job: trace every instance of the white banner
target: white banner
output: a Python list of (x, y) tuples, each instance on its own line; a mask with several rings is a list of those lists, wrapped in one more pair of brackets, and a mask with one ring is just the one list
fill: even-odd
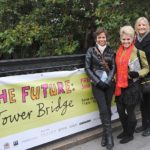
[[(92, 94), (90, 81), (83, 69), (77, 69), (79, 70), (42, 73), (4, 77), (0, 78), (0, 131), (0, 150), (4, 150), (8, 149), (13, 150), (22, 150), (26, 149), (52, 141), (99, 125), (101, 123), (99, 117), (99, 113), (97, 110), (97, 105), (95, 100)], [(112, 120), (119, 118), (116, 109), (113, 103), (112, 108)]]

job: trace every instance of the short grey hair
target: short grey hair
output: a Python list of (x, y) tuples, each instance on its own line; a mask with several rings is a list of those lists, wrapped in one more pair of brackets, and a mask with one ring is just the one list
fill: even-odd
[(135, 25), (135, 30), (138, 35), (137, 28), (139, 24), (142, 20), (145, 22), (147, 29), (146, 27), (148, 33), (150, 31), (150, 27), (148, 19), (145, 17), (140, 17), (136, 20)]
[(135, 32), (132, 26), (128, 25), (126, 25), (120, 28), (120, 39), (124, 33), (125, 34), (133, 38), (134, 40)]

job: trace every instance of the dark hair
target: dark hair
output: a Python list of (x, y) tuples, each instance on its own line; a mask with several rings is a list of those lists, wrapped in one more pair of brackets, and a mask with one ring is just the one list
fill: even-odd
[(94, 39), (96, 40), (97, 36), (102, 33), (106, 33), (105, 34), (107, 38), (107, 31), (102, 27), (98, 27), (94, 33), (93, 34)]

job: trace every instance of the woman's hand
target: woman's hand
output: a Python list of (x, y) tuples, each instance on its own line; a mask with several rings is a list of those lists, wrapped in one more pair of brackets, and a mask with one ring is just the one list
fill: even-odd
[(96, 88), (97, 87), (104, 90), (108, 88), (110, 86), (104, 82), (101, 81), (101, 80), (96, 84)]
[(134, 71), (130, 71), (132, 72), (129, 72), (129, 76), (132, 78), (138, 78), (139, 77), (139, 73)]

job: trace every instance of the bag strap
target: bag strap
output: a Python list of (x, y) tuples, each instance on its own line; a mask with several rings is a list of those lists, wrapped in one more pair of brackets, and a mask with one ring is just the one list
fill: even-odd
[(142, 70), (142, 66), (141, 59), (139, 49), (137, 49), (137, 57), (138, 57), (141, 68)]
[[(140, 52), (139, 51), (141, 50), (137, 49), (137, 54), (141, 68), (142, 69), (143, 68), (142, 65), (141, 61)], [(146, 80), (147, 74), (145, 77), (141, 78), (141, 84), (144, 82), (148, 82)]]
[(102, 61), (106, 70), (109, 71), (110, 71), (109, 65), (108, 64), (105, 60), (102, 54), (98, 48), (96, 44), (95, 48), (98, 55), (100, 55), (100, 56), (102, 59)]

